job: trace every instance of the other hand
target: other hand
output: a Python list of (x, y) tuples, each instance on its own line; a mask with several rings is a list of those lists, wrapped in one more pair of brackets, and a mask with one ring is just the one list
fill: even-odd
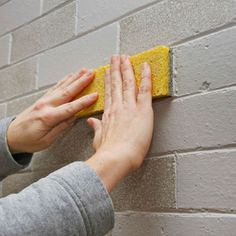
[(76, 119), (75, 114), (81, 110), (88, 107), (94, 103), (95, 103), (98, 97), (97, 93), (90, 94), (73, 101), (73, 99), (87, 87), (92, 82), (95, 75), (94, 72), (88, 71), (86, 68), (77, 73), (67, 75), (64, 79), (60, 81), (43, 96), (30, 107), (17, 116), (11, 123), (7, 132), (7, 137), (8, 145), (12, 154), (16, 153), (27, 152), (31, 153), (42, 150), (50, 146), (63, 131), (72, 126)]

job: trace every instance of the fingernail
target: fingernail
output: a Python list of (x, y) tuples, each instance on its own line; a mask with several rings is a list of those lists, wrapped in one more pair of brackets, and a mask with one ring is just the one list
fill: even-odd
[(95, 93), (91, 93), (90, 96), (93, 98), (98, 96), (98, 93), (96, 91)]
[(87, 77), (92, 77), (90, 76), (94, 75), (94, 71), (90, 70), (86, 73)]
[(142, 69), (145, 70), (146, 69), (148, 65), (146, 61), (145, 63), (144, 61)]

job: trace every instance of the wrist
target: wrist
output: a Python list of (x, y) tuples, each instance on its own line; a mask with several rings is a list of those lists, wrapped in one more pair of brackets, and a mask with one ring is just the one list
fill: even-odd
[(10, 151), (12, 155), (19, 153), (23, 152), (19, 150), (18, 150), (17, 146), (17, 142), (15, 140), (14, 131), (12, 131), (12, 123), (11, 123), (8, 128), (7, 131), (6, 137), (7, 141), (7, 143), (9, 150)]
[(126, 160), (130, 160), (123, 155), (119, 153), (109, 151), (101, 150), (97, 152), (88, 160), (86, 162), (90, 167), (94, 169), (98, 176), (99, 176), (109, 192), (113, 191), (112, 190), (118, 183), (121, 180), (131, 172), (131, 168)]

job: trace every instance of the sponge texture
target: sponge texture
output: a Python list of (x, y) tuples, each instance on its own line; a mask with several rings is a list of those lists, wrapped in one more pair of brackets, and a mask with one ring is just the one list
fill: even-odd
[[(161, 97), (170, 96), (170, 70), (169, 72), (170, 64), (170, 48), (163, 46), (159, 46), (154, 48), (136, 55), (130, 57), (131, 63), (133, 67), (135, 76), (136, 82), (139, 87), (141, 79), (141, 67), (144, 62), (146, 62), (150, 65), (152, 74), (152, 94), (153, 98), (157, 98)], [(96, 74), (95, 78), (91, 85), (88, 86), (77, 98), (90, 93), (97, 92), (99, 95), (99, 99), (95, 104), (88, 108), (81, 111), (76, 115), (80, 117), (87, 116), (97, 113), (102, 112), (104, 107), (104, 80), (105, 70), (111, 66), (107, 65), (98, 68), (94, 70)]]

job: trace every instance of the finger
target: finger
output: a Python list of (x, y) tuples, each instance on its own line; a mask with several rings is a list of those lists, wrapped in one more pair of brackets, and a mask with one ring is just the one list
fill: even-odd
[(110, 107), (112, 102), (111, 95), (111, 82), (110, 69), (107, 69), (105, 74), (104, 81), (105, 92), (104, 93), (105, 97), (104, 95), (104, 111), (105, 111)]
[(69, 102), (75, 98), (81, 92), (92, 82), (95, 76), (95, 73), (93, 72), (89, 72), (85, 74), (80, 78), (81, 79), (76, 80), (68, 86), (59, 88), (54, 91), (51, 95), (47, 97), (47, 101), (46, 102), (51, 104), (52, 105), (56, 106), (64, 104)]
[(48, 90), (48, 92), (42, 97), (47, 97), (49, 95), (54, 91), (59, 88), (65, 87), (72, 83), (74, 80), (78, 79), (84, 74), (88, 71), (87, 70), (86, 68), (83, 68), (80, 72), (76, 73), (71, 73), (67, 75), (54, 86)]
[(113, 55), (111, 59), (111, 89), (112, 103), (122, 103), (122, 80), (120, 68), (120, 56), (116, 55)]
[(84, 74), (88, 72), (89, 71), (85, 68), (83, 68), (80, 72), (76, 73), (65, 81), (64, 80), (64, 84), (63, 82), (59, 87), (64, 88), (62, 87), (66, 87), (68, 86), (76, 80), (81, 78)]
[(45, 97), (49, 95), (55, 90), (63, 84), (63, 83), (74, 75), (75, 74), (71, 73), (67, 75), (62, 79), (55, 85), (48, 90), (46, 94), (43, 95), (43, 97)]
[(52, 114), (52, 116), (56, 123), (58, 123), (62, 122), (62, 121), (74, 116), (75, 114), (84, 109), (87, 108), (96, 102), (98, 95), (97, 93), (93, 93), (88, 95), (87, 95), (80, 98), (69, 103), (64, 104), (53, 109)]
[(123, 81), (123, 98), (124, 102), (126, 102), (130, 104), (135, 104), (136, 102), (136, 85), (134, 73), (131, 63), (128, 57), (124, 55), (122, 55), (121, 58), (121, 69)]
[(151, 70), (149, 64), (145, 62), (142, 67), (142, 75), (141, 84), (139, 89), (138, 98), (138, 103), (146, 103), (151, 104), (152, 100), (152, 87), (151, 74)]

